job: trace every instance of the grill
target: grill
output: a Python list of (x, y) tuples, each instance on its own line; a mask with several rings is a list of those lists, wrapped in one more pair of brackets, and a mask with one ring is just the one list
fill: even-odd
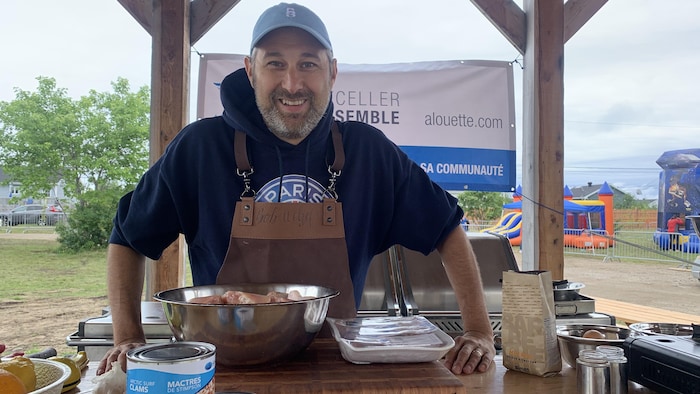
[[(395, 246), (375, 257), (371, 265), (358, 314), (368, 316), (385, 315), (396, 316), (423, 315), (439, 328), (453, 336), (461, 335), (463, 331), (463, 323), (454, 293), (442, 266), (442, 260), (437, 252), (426, 255), (399, 246)], [(502, 315), (502, 276), (504, 271), (519, 269), (508, 238), (499, 235), (487, 233), (469, 233), (469, 238), (479, 264), (490, 323), (498, 344), (500, 339)], [(615, 318), (609, 315), (595, 312), (595, 300), (579, 294), (574, 299), (565, 301), (555, 301), (556, 324), (615, 324)]]
[[(78, 330), (67, 337), (67, 345), (77, 347), (77, 351), (85, 351), (89, 359), (94, 360), (100, 360), (113, 345), (112, 317), (108, 309), (104, 309), (102, 316), (86, 319), (78, 323)], [(173, 335), (165, 317), (163, 309), (160, 302), (143, 301), (141, 305), (142, 324), (148, 343), (157, 343), (168, 342), (173, 339)]]

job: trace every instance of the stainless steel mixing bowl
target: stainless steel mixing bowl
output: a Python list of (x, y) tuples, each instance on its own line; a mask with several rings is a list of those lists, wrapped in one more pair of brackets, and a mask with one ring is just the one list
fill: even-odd
[[(306, 348), (317, 335), (325, 320), (330, 300), (339, 294), (337, 290), (319, 286), (276, 283), (274, 284), (246, 284), (199, 286), (173, 289), (156, 293), (154, 298), (162, 302), (166, 318), (176, 339), (182, 341), (197, 341), (210, 343), (216, 346), (216, 363), (225, 366), (247, 366), (273, 364), (287, 360)], [(288, 293), (293, 290), (299, 291), (301, 295), (310, 299), (280, 303), (237, 305), (196, 304), (188, 302), (191, 298), (222, 294), (230, 290), (236, 290), (260, 294), (266, 294), (271, 291)]]
[[(631, 331), (626, 328), (619, 327), (612, 325), (590, 324), (571, 324), (569, 325), (557, 325), (557, 333), (562, 357), (567, 364), (573, 368), (576, 368), (576, 360), (580, 351), (586, 349), (595, 350), (598, 345), (607, 345), (616, 346), (622, 348), (625, 339), (629, 336)], [(582, 338), (587, 330), (596, 330), (605, 336), (605, 339)]]
[(693, 328), (690, 324), (664, 323), (634, 323), (629, 325), (632, 332), (632, 336), (662, 335), (679, 336), (684, 336), (691, 337), (693, 333)]

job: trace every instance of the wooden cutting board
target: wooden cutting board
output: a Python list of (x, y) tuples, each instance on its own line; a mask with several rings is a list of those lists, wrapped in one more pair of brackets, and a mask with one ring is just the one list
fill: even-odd
[[(404, 364), (377, 364), (357, 365), (346, 361), (342, 358), (337, 342), (333, 339), (315, 339), (307, 349), (294, 359), (276, 366), (239, 369), (226, 368), (218, 365), (215, 376), (215, 388), (217, 393), (230, 392), (246, 392), (259, 394), (274, 393), (359, 393), (374, 394), (395, 393), (466, 394), (466, 389), (463, 383), (439, 362)], [(82, 380), (78, 387), (65, 394), (91, 393), (95, 385), (93, 381), (99, 360), (92, 360), (83, 372)]]
[(376, 364), (358, 365), (345, 361), (342, 357), (336, 341), (332, 339), (316, 339), (309, 348), (293, 360), (277, 366), (262, 368), (233, 369), (217, 366), (215, 386), (217, 392), (234, 391), (250, 392), (259, 394), (270, 393), (442, 393), (446, 394), (466, 393), (466, 389), (462, 382), (439, 362), (403, 364)]

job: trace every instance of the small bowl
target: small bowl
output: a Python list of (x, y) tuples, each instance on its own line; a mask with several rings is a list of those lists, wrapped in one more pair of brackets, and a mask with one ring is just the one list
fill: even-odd
[(634, 323), (629, 325), (629, 327), (632, 332), (632, 336), (664, 335), (684, 337), (691, 337), (693, 334), (693, 327), (690, 325), (671, 323)]
[[(340, 294), (337, 290), (320, 286), (278, 283), (274, 284), (244, 284), (199, 286), (167, 290), (158, 293), (153, 297), (162, 303), (166, 317), (175, 338), (180, 341), (193, 341), (213, 344), (216, 348), (216, 364), (230, 367), (270, 365), (285, 361), (307, 348), (316, 336), (324, 324), (330, 300)], [(188, 302), (195, 297), (220, 295), (231, 289), (258, 294), (266, 294), (271, 291), (286, 293), (295, 290), (308, 299), (287, 302), (231, 305), (232, 304), (198, 304)]]
[(579, 298), (580, 290), (586, 286), (582, 283), (577, 282), (573, 282), (563, 281), (565, 282), (557, 283), (553, 283), (554, 297), (554, 301), (571, 301), (575, 300)]
[(69, 377), (71, 373), (70, 367), (62, 363), (57, 361), (35, 358), (30, 358), (30, 359), (34, 365), (35, 373), (37, 376), (37, 388), (33, 391), (32, 391), (27, 394), (60, 394), (63, 388), (64, 383)]
[[(622, 348), (626, 338), (630, 336), (631, 330), (611, 325), (581, 324), (572, 324), (568, 325), (557, 325), (557, 334), (560, 347), (560, 351), (565, 362), (574, 369), (576, 366), (576, 360), (580, 351), (585, 349), (594, 350), (600, 345), (607, 345), (616, 346)], [(582, 338), (588, 330), (597, 330), (605, 336), (605, 339)]]

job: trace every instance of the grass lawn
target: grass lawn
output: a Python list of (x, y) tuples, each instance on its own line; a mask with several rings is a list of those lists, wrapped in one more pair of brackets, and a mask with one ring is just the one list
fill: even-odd
[[(21, 301), (40, 297), (51, 297), (58, 300), (66, 298), (82, 298), (107, 296), (106, 275), (106, 249), (79, 253), (64, 253), (58, 251), (60, 244), (56, 241), (44, 240), (10, 239), (0, 238), (0, 263), (2, 279), (0, 281), (0, 302), (7, 301)], [(192, 285), (191, 273), (188, 267), (185, 271), (185, 281), (187, 287)]]
[(0, 280), (0, 301), (19, 301), (40, 297), (50, 297), (58, 299), (76, 297), (93, 297), (106, 295), (106, 250), (93, 251), (74, 254), (57, 252), (59, 245), (57, 241), (8, 239), (0, 238), (0, 267), (2, 267), (2, 280)]

